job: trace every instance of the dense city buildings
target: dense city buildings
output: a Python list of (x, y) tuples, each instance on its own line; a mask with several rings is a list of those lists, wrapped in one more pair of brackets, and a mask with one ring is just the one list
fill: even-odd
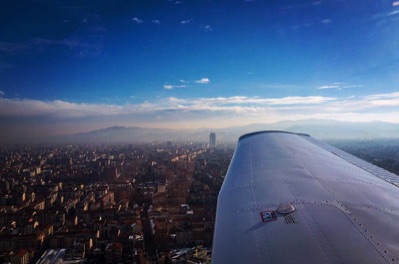
[[(169, 141), (164, 143), (105, 145), (47, 145), (18, 147), (0, 146), (0, 263), (49, 263), (53, 262), (73, 263), (209, 263), (213, 236), (217, 197), (233, 153), (233, 146), (208, 147), (208, 143), (175, 142)], [(393, 141), (365, 142), (343, 142), (334, 144), (351, 153), (395, 172), (399, 171), (399, 161), (397, 157), (398, 141)]]
[(233, 151), (232, 147), (207, 148), (207, 143), (175, 143), (170, 141), (165, 143), (112, 145), (73, 145), (33, 146), (16, 147), (4, 146), (0, 148), (0, 262), (23, 263), (48, 263), (60, 261), (64, 263), (186, 263), (210, 263), (210, 258), (216, 207), (217, 195), (228, 167)]

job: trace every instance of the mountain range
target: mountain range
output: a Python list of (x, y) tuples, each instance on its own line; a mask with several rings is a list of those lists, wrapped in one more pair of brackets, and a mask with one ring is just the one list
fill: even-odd
[(173, 141), (171, 142), (181, 141), (208, 142), (210, 132), (216, 133), (218, 143), (229, 143), (236, 142), (239, 137), (244, 134), (256, 131), (269, 130), (281, 130), (308, 134), (315, 138), (323, 140), (356, 139), (395, 138), (399, 138), (399, 124), (386, 123), (382, 122), (366, 122), (362, 123), (319, 120), (304, 120), (300, 121), (287, 121), (271, 124), (257, 124), (219, 129), (209, 129), (207, 128), (191, 130), (168, 129), (137, 127), (123, 127), (117, 126), (81, 133), (68, 135), (49, 137), (45, 139), (38, 139), (38, 142), (51, 143), (92, 143), (96, 144), (101, 143), (107, 144), (112, 143), (134, 143), (160, 141)]

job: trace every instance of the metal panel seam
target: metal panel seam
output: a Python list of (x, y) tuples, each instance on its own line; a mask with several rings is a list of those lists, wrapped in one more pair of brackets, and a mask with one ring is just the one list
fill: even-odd
[[(391, 258), (393, 262), (394, 260), (393, 255), (386, 250), (385, 249), (383, 253), (377, 246), (381, 244), (379, 243), (378, 242), (376, 246), (371, 240), (365, 233), (367, 230), (366, 228), (364, 232), (360, 227), (365, 225), (361, 223), (358, 224), (358, 225), (354, 223), (356, 222), (357, 224), (357, 220), (355, 217), (354, 218), (350, 212), (349, 215), (353, 217), (348, 217), (348, 215), (345, 214), (345, 215), (356, 228), (363, 236), (387, 262), (390, 262), (388, 258)], [(317, 178), (315, 176), (315, 178), (320, 185), (329, 193), (344, 210), (349, 212), (349, 209), (344, 206), (344, 205), (340, 203), (333, 193)], [(349, 160), (347, 160), (343, 158), (335, 153), (331, 151), (332, 153), (362, 169), (364, 168), (360, 167)], [(328, 151), (330, 151), (326, 149), (321, 146), (316, 144), (315, 145), (320, 147)], [(306, 170), (311, 175), (309, 171), (305, 168), (302, 169)], [(366, 172), (370, 173), (372, 173), (367, 170), (365, 170)], [(384, 256), (386, 255), (390, 256), (388, 257)], [(342, 209), (340, 211), (344, 212)], [(309, 142), (313, 143), (312, 141)]]
[(252, 151), (252, 141), (251, 139), (249, 143), (250, 149), (249, 153), (250, 157), (250, 176), (251, 184), (250, 182), (251, 188), (252, 200), (253, 200), (255, 208), (257, 205), (255, 194), (253, 188), (253, 168)]

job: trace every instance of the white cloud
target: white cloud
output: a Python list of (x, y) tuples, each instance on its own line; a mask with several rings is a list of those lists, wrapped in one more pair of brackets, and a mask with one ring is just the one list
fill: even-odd
[(393, 93), (383, 94), (379, 94), (371, 95), (364, 97), (364, 102), (365, 104), (368, 103), (372, 106), (391, 107), (399, 107), (399, 92), (395, 92)]
[(391, 99), (379, 100), (371, 101), (372, 104), (376, 106), (386, 106), (395, 107), (399, 107), (399, 98), (393, 98)]
[(268, 104), (273, 105), (287, 105), (306, 104), (318, 104), (325, 103), (327, 102), (336, 100), (335, 98), (316, 96), (300, 97), (296, 96), (298, 97), (289, 97), (270, 99), (264, 99), (263, 101)]
[(399, 1), (394, 1), (392, 4), (393, 7), (398, 6), (399, 6)]
[(4, 96), (5, 94), (1, 89), (0, 92), (0, 96)]
[(182, 79), (179, 81), (182, 83), (186, 83), (188, 82)]
[(143, 20), (142, 20), (137, 17), (133, 17), (132, 20), (134, 22), (138, 24), (144, 23), (143, 22)]
[(331, 23), (333, 21), (330, 19), (326, 19), (322, 20), (319, 22), (325, 25), (327, 25)]
[(191, 22), (191, 20), (187, 19), (188, 20), (183, 20), (179, 22), (182, 24), (187, 24)]
[(300, 97), (294, 97), (272, 98), (249, 97), (243, 96), (235, 96), (233, 97), (227, 97), (205, 98), (201, 98), (190, 101), (190, 104), (198, 109), (198, 107), (205, 107), (208, 109), (218, 109), (218, 108), (226, 110), (232, 107), (243, 107), (246, 109), (258, 110), (263, 107), (275, 107), (291, 105), (293, 106), (298, 105), (303, 105), (320, 104), (336, 100), (335, 98), (323, 97), (318, 96)]
[(319, 90), (330, 89), (335, 89), (339, 90), (353, 88), (360, 88), (364, 86), (362, 85), (345, 85), (347, 84), (337, 82), (332, 85), (327, 85), (318, 87)]
[(159, 20), (152, 20), (152, 23), (155, 24), (160, 25), (161, 24)]
[[(168, 127), (179, 128), (184, 127), (195, 128), (211, 124), (218, 126), (231, 126), (238, 123), (243, 125), (253, 123), (270, 123), (284, 120), (322, 119), (331, 119), (345, 121), (382, 121), (399, 123), (399, 92), (384, 94), (375, 94), (361, 97), (357, 96), (345, 97), (302, 96), (281, 97), (277, 98), (240, 96), (201, 98), (179, 98), (175, 97), (159, 98), (155, 97), (149, 101), (138, 103), (113, 104), (77, 103), (58, 100), (50, 101), (45, 101), (26, 99), (9, 99), (0, 97), (0, 118), (19, 118), (22, 124), (24, 119), (37, 118), (43, 118), (40, 120), (57, 120), (57, 125), (62, 123), (64, 127), (74, 126), (77, 130), (83, 128), (77, 125), (84, 123), (85, 127), (93, 128), (100, 123), (104, 127), (116, 124), (121, 125), (140, 125), (154, 127)], [(172, 89), (178, 87), (165, 83), (166, 89)], [(49, 126), (52, 121), (47, 121)]]
[(341, 86), (335, 85), (327, 85), (325, 86), (321, 86), (317, 89), (337, 89)]
[(364, 98), (367, 100), (373, 100), (386, 99), (399, 98), (399, 92), (392, 92), (394, 93), (380, 94), (369, 95)]
[(175, 97), (169, 97), (168, 100), (169, 102), (174, 103), (183, 103), (187, 102), (187, 101), (183, 99), (179, 99)]
[(202, 84), (206, 84), (210, 83), (210, 82), (209, 78), (202, 78), (200, 79), (195, 81), (195, 83)]
[[(318, 97), (319, 96), (301, 97), (267, 98), (237, 96), (233, 97), (199, 98), (189, 100), (172, 97), (165, 99), (158, 99), (151, 102), (146, 101), (140, 104), (126, 104), (122, 105), (108, 104), (76, 103), (58, 100), (50, 101), (45, 101), (26, 99), (14, 99), (0, 98), (0, 116), (52, 116), (73, 118), (92, 116), (110, 116), (146, 112), (161, 111), (171, 109), (170, 103), (179, 104), (190, 110), (223, 111), (258, 111), (263, 107), (272, 107), (280, 105), (297, 105), (320, 104), (335, 100), (334, 98)], [(183, 88), (183, 86), (175, 86), (166, 84), (164, 89)]]
[(213, 31), (213, 29), (210, 25), (206, 25), (201, 28), (203, 28), (205, 32), (209, 32)]
[(78, 103), (73, 103), (59, 100), (49, 101), (45, 101), (26, 99), (14, 99), (0, 98), (0, 115), (5, 116), (47, 116), (70, 117), (92, 116), (101, 115), (112, 115), (120, 112), (123, 108), (119, 105)]
[(188, 86), (184, 85), (173, 85), (165, 84), (163, 88), (166, 89), (170, 90), (174, 88), (185, 88)]
[(399, 14), (399, 10), (395, 10), (393, 11), (388, 13), (387, 16), (391, 16), (398, 15)]
[(355, 88), (361, 88), (364, 86), (362, 85), (344, 85), (343, 84), (342, 89)]

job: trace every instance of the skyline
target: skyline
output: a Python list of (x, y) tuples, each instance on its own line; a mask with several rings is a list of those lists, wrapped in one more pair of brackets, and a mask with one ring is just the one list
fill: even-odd
[(323, 119), (356, 122), (381, 121), (399, 124), (399, 50), (399, 1), (315, 1), (288, 1), (283, 4), (276, 1), (142, 1), (57, 1), (23, 1), (24, 7), (12, 1), (3, 1), (0, 5), (0, 21), (7, 26), (0, 29), (0, 125), (1, 135), (9, 133), (52, 135), (77, 133), (114, 126), (140, 126), (158, 128), (223, 128), (258, 123), (273, 123), (286, 120)]

